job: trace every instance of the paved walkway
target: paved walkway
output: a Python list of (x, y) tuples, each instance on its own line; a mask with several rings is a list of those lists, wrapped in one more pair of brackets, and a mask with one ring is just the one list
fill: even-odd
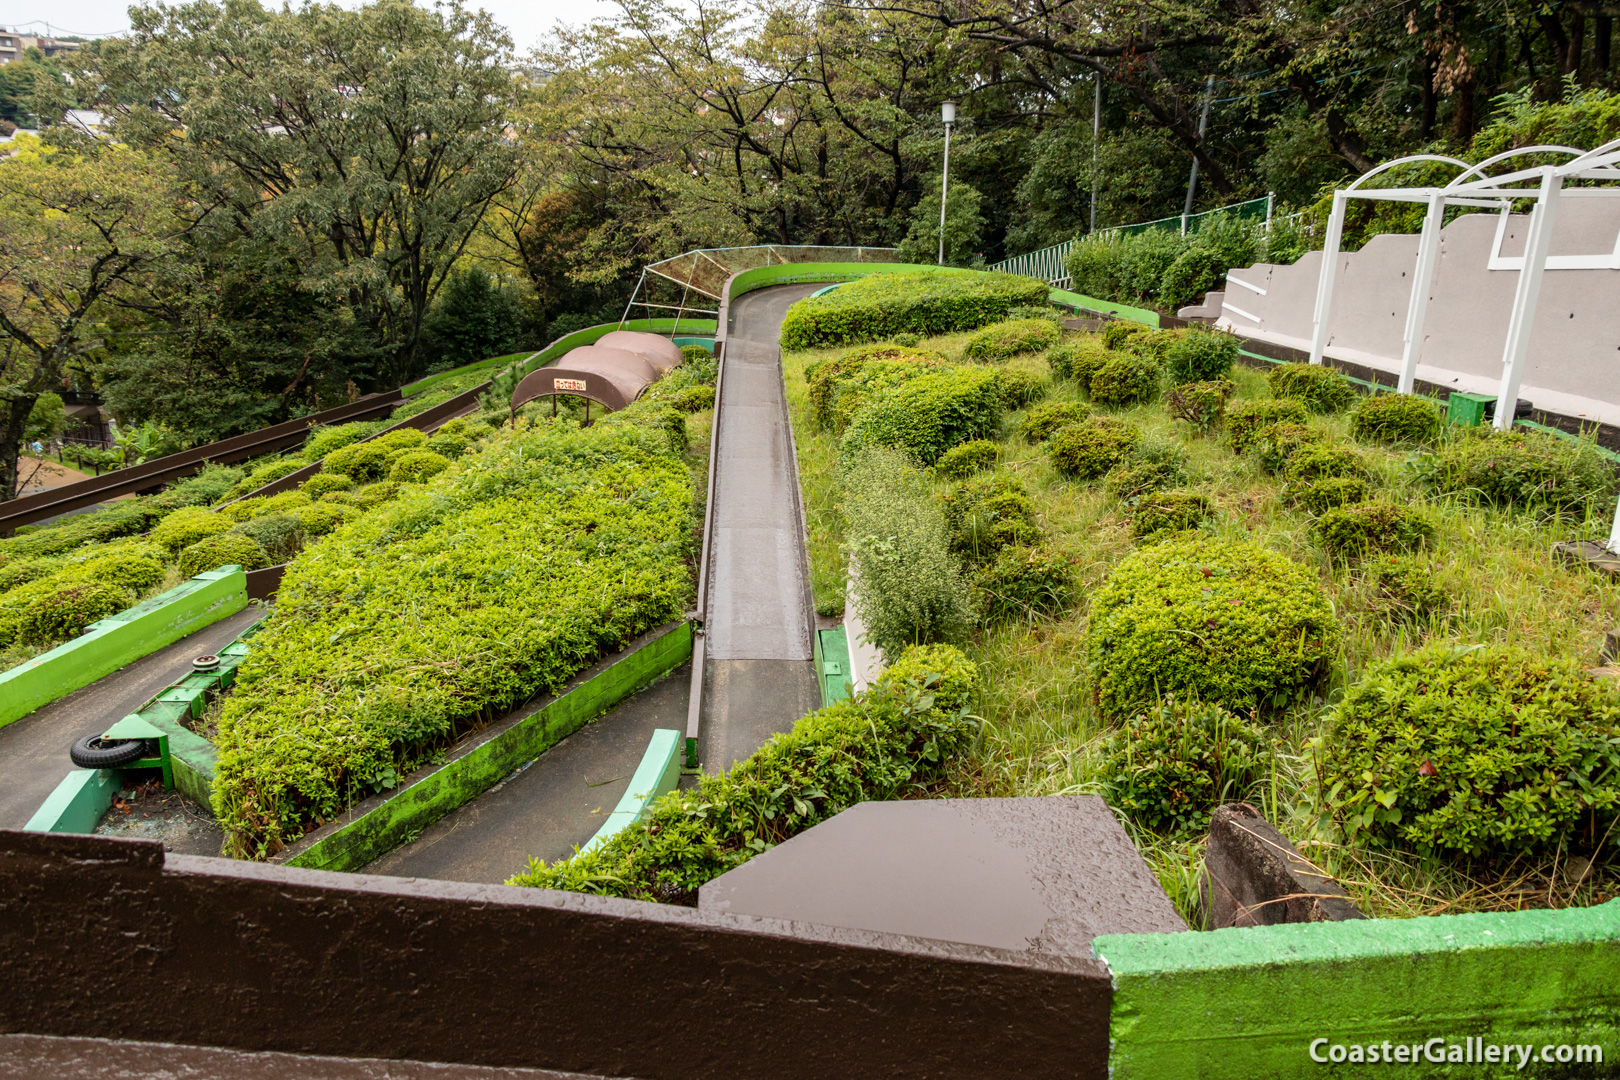
[(85, 736), (100, 733), (191, 670), (192, 659), (222, 649), (264, 613), (262, 607), (254, 605), (215, 623), (9, 725), (0, 728), (0, 828), (20, 829), (73, 767), (68, 755), (70, 744)]

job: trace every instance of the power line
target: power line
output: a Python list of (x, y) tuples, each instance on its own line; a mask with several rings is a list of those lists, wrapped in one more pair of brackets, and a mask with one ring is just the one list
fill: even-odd
[(20, 33), (20, 27), (43, 26), (47, 32), (47, 36), (63, 35), (76, 37), (93, 38), (102, 38), (122, 35), (131, 32), (127, 28), (114, 31), (98, 33), (90, 33), (68, 29), (50, 23), (44, 20), (31, 20), (29, 21), (9, 24), (14, 32)]

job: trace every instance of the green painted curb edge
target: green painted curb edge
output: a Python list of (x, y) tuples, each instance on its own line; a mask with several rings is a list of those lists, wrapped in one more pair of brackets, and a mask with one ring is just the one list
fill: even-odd
[(672, 729), (656, 729), (642, 758), (621, 799), (604, 824), (579, 851), (589, 851), (635, 823), (652, 803), (677, 787), (681, 773), (681, 756), (683, 732)]
[[(1250, 1080), (1323, 1074), (1326, 1067), (1309, 1056), (1313, 1039), (1322, 1055), (1333, 1045), (1421, 1044), (1435, 1038), (1460, 1047), (1470, 1036), (1491, 1044), (1602, 1044), (1608, 1057), (1603, 1070), (1509, 1070), (1520, 1076), (1611, 1075), (1620, 1067), (1620, 900), (1591, 908), (1281, 925), (1174, 934), (1101, 936), (1092, 949), (1110, 968), (1113, 984), (1110, 1072), (1114, 1080), (1154, 1080), (1183, 1076), (1211, 1080)], [(1476, 1063), (1457, 1068), (1420, 1060), (1400, 1075), (1482, 1075)], [(1386, 1075), (1380, 1064), (1336, 1064), (1332, 1076)]]
[(119, 770), (91, 769), (74, 769), (59, 784), (23, 827), (24, 831), (91, 834), (111, 805), (121, 783)]
[(44, 706), (247, 606), (246, 577), (240, 567), (230, 566), (197, 575), (180, 585), (116, 615), (92, 624), (83, 635), (0, 674), (0, 727), (15, 721)]
[(458, 807), (464, 805), (602, 713), (686, 661), (692, 655), (692, 624), (683, 622), (667, 628), (533, 712), (465, 747), (460, 754), (379, 800), (368, 800), (310, 835), (314, 841), (272, 861), (308, 868), (341, 871), (359, 870)]

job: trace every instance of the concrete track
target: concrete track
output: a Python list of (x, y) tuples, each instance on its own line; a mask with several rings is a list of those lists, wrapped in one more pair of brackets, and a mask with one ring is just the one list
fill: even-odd
[(264, 608), (252, 605), (30, 714), (0, 730), (0, 828), (21, 828), (73, 767), (68, 755), (70, 744), (85, 736), (100, 733), (191, 670), (191, 661), (197, 656), (214, 653), (231, 642), (263, 614)]

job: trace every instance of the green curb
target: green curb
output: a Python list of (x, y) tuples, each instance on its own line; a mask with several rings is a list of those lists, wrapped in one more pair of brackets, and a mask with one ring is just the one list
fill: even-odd
[(646, 751), (623, 796), (605, 823), (581, 849), (581, 853), (595, 848), (637, 821), (651, 804), (678, 786), (681, 773), (682, 732), (672, 729), (656, 729)]
[[(1605, 1071), (1510, 1070), (1519, 1076), (1613, 1075), (1620, 1056), (1620, 900), (1593, 908), (1283, 925), (1170, 935), (1113, 935), (1096, 938), (1093, 951), (1110, 967), (1113, 981), (1111, 1076), (1118, 1080), (1195, 1076), (1203, 1080), (1244, 1080), (1323, 1075), (1329, 1066), (1311, 1059), (1312, 1042), (1323, 1055), (1333, 1046), (1380, 1046), (1379, 1064), (1334, 1064), (1331, 1076), (1385, 1076), (1382, 1043), (1406, 1046), (1443, 1038), (1446, 1048), (1474, 1037), (1487, 1045), (1601, 1044), (1610, 1057)], [(1419, 1060), (1400, 1075), (1483, 1075), (1478, 1064), (1453, 1064)]]
[(179, 586), (93, 625), (81, 636), (0, 674), (0, 727), (10, 723), (188, 635), (247, 606), (246, 577), (240, 568), (232, 566), (198, 575)]
[(339, 871), (357, 871), (419, 833), (430, 824), (473, 799), (626, 697), (682, 664), (692, 655), (692, 624), (683, 622), (667, 629), (530, 714), (485, 736), (458, 756), (381, 799), (369, 799), (311, 835), (309, 846), (297, 845), (288, 856), (274, 860), (292, 866)]
[(119, 770), (97, 770), (75, 769), (64, 778), (24, 826), (24, 831), (89, 834), (93, 831), (110, 806), (122, 782)]

